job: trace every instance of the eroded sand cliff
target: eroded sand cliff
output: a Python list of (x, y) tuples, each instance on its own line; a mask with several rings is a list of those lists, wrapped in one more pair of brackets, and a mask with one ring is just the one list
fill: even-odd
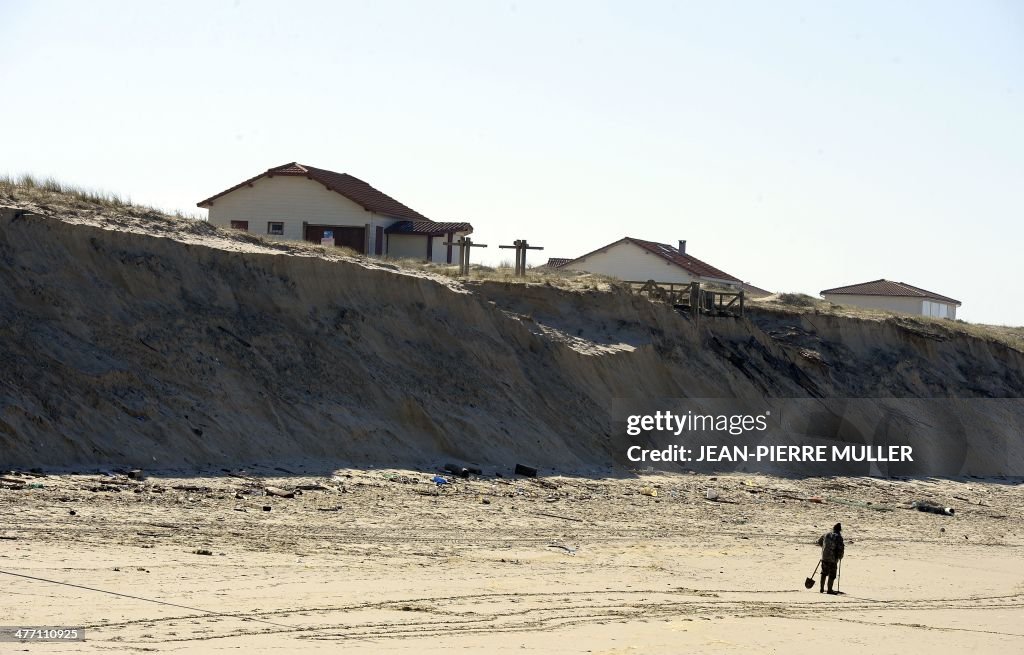
[[(31, 208), (31, 215), (6, 210), (0, 223), (0, 465), (75, 467), (101, 464), (155, 467), (197, 467), (304, 460), (414, 465), (447, 457), (488, 464), (527, 458), (535, 464), (568, 469), (622, 462), (627, 439), (610, 428), (609, 411), (615, 398), (861, 398), (866, 397), (1011, 398), (1024, 396), (1024, 355), (1005, 344), (911, 321), (857, 319), (752, 309), (744, 319), (719, 318), (695, 324), (669, 307), (619, 289), (572, 291), (545, 285), (481, 281), (460, 283), (447, 277), (224, 233), (201, 222)], [(1020, 433), (1021, 413), (993, 416), (972, 402), (954, 405), (961, 421), (1002, 439)], [(996, 444), (962, 472), (1000, 473), (1020, 470), (1024, 462), (1007, 461)]]

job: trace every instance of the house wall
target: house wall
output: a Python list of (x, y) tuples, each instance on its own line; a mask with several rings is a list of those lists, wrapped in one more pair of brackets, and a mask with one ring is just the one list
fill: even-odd
[(366, 227), (369, 237), (368, 253), (374, 253), (376, 225), (389, 226), (397, 220), (373, 213), (338, 193), (329, 190), (319, 183), (304, 177), (288, 176), (277, 176), (255, 180), (252, 187), (243, 187), (214, 200), (209, 209), (209, 222), (219, 227), (229, 228), (232, 220), (248, 220), (250, 233), (267, 236), (268, 222), (279, 221), (284, 223), (284, 234), (280, 238), (291, 240), (303, 240), (303, 223), (327, 225)]
[[(368, 244), (366, 254), (373, 255), (376, 253), (376, 227), (380, 226), (386, 229), (389, 226), (398, 221), (394, 219), (387, 218), (370, 212), (366, 212), (371, 218), (371, 222), (367, 228), (368, 240)], [(386, 233), (381, 233), (384, 240), (381, 249), (382, 255), (387, 255), (386, 242)]]
[(919, 298), (841, 294), (823, 294), (823, 298), (835, 304), (897, 312), (918, 315), (924, 315), (949, 318), (955, 318), (956, 306), (951, 304), (925, 300)]
[(645, 281), (653, 279), (658, 282), (673, 283), (689, 283), (696, 279), (685, 270), (630, 242), (622, 242), (587, 256), (585, 259), (567, 264), (565, 268), (584, 271), (611, 276), (630, 281)]
[[(427, 235), (390, 234), (386, 236), (389, 246), (388, 256), (394, 258), (410, 258), (420, 260), (425, 260), (427, 255)], [(433, 236), (433, 240), (431, 261), (437, 263), (447, 263), (447, 246), (442, 245), (448, 241), (448, 236)], [(458, 264), (460, 247), (452, 246), (452, 264)], [(457, 240), (468, 233), (461, 232), (455, 234), (454, 239)]]
[(399, 259), (404, 258), (408, 258), (422, 260), (426, 259), (427, 245), (427, 237), (423, 235), (391, 234), (385, 236), (387, 246), (385, 250), (388, 257)]
[(445, 263), (447, 259), (447, 246), (441, 245), (447, 242), (447, 239), (444, 235), (439, 237), (432, 237), (433, 241), (432, 248), (432, 256), (431, 261), (438, 263)]

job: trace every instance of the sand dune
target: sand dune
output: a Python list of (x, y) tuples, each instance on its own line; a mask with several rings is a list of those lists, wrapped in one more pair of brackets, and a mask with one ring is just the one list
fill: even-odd
[[(623, 291), (571, 291), (543, 284), (472, 283), (310, 249), (278, 245), (226, 233), (194, 221), (93, 212), (42, 212), (17, 218), (5, 211), (0, 228), (0, 311), (5, 318), (0, 351), (0, 434), (4, 447), (0, 466), (140, 466), (151, 469), (307, 461), (423, 466), (445, 457), (492, 465), (528, 457), (535, 465), (562, 469), (623, 462), (629, 442), (610, 422), (616, 399), (727, 398), (756, 402), (769, 398), (955, 398), (964, 400), (951, 409), (972, 434), (987, 434), (994, 446), (971, 442), (974, 454), (944, 473), (992, 475), (1024, 470), (1024, 452), (1013, 445), (1024, 418), (1024, 403), (1003, 404), (998, 415), (972, 400), (1024, 397), (1024, 354), (992, 340), (932, 333), (897, 322), (751, 311), (746, 320), (714, 319), (695, 325), (666, 306)], [(900, 429), (927, 441), (936, 427), (911, 416)]]

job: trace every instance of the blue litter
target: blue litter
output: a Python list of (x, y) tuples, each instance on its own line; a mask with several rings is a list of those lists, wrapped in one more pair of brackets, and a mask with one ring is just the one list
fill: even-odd
[(439, 475), (437, 475), (431, 480), (435, 483), (440, 486), (440, 485), (447, 484), (449, 480)]

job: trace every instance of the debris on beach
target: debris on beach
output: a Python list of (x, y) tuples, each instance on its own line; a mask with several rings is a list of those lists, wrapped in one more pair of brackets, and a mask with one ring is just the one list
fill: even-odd
[(932, 501), (922, 500), (916, 500), (911, 503), (911, 508), (923, 512), (931, 513), (948, 516), (955, 516), (955, 509), (951, 507), (946, 507)]
[(538, 470), (535, 468), (516, 463), (514, 471), (514, 474), (517, 475), (534, 478), (537, 477)]

